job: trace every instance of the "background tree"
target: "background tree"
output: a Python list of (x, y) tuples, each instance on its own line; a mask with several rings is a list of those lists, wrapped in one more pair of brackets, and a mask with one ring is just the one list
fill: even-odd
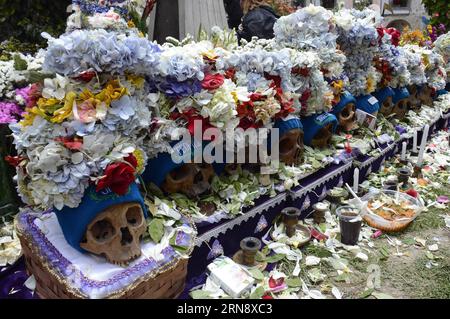
[(46, 45), (46, 40), (41, 37), (41, 32), (47, 32), (54, 36), (56, 36), (64, 32), (68, 15), (67, 11), (67, 7), (71, 4), (71, 0), (0, 0), (0, 40), (3, 50), (8, 51), (14, 51), (31, 52)]
[(430, 18), (430, 24), (437, 27), (441, 24), (445, 25), (446, 30), (450, 30), (450, 1), (446, 0), (422, 0), (422, 2), (425, 7)]

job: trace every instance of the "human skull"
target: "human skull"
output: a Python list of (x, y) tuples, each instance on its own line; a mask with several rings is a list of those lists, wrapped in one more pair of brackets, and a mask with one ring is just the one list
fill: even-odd
[(421, 102), (419, 98), (418, 99), (418, 94), (416, 85), (410, 85), (408, 88), (408, 90), (410, 94), (409, 98), (408, 98), (410, 102), (410, 106), (412, 110), (417, 110), (420, 108), (421, 104)]
[(282, 135), (279, 141), (279, 154), (281, 162), (282, 162), (288, 165), (298, 164), (302, 162), (303, 156), (303, 152), (304, 148), (303, 141), (303, 130), (298, 128), (290, 130)]
[(332, 123), (328, 123), (327, 125), (320, 129), (318, 133), (314, 136), (311, 142), (311, 146), (318, 147), (322, 148), (328, 146), (331, 141), (332, 135), (332, 128), (333, 124)]
[(204, 163), (199, 164), (195, 163), (187, 163), (172, 171), (167, 175), (162, 187), (164, 191), (170, 194), (175, 193), (182, 193), (191, 198), (195, 198), (205, 193), (210, 190), (212, 180), (215, 174), (212, 164)]
[(432, 106), (433, 105), (432, 90), (428, 85), (425, 85), (425, 87), (421, 89), (418, 95), (419, 100), (420, 100), (422, 105)]
[(408, 98), (398, 101), (395, 105), (392, 111), (395, 115), (395, 119), (396, 118), (400, 120), (403, 119), (410, 108), (410, 104), (411, 104)]
[(339, 126), (342, 131), (348, 132), (354, 129), (355, 128), (356, 114), (356, 108), (354, 104), (352, 103), (348, 103), (339, 114), (338, 118), (339, 120)]
[(392, 96), (388, 96), (381, 105), (380, 108), (380, 112), (385, 116), (387, 116), (391, 114), (394, 106), (392, 100)]
[(80, 247), (91, 253), (105, 256), (107, 260), (111, 263), (124, 266), (141, 255), (140, 242), (141, 237), (146, 229), (146, 224), (144, 215), (140, 204), (135, 202), (117, 204), (109, 207), (98, 215), (87, 227), (84, 238), (80, 244)]

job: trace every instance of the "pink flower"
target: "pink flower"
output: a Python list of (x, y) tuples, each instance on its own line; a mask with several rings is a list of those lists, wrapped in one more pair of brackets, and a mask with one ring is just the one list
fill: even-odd
[(97, 119), (96, 114), (97, 116), (96, 108), (92, 100), (90, 99), (80, 103), (75, 103), (74, 106), (73, 111), (75, 119), (76, 119), (84, 123), (90, 123), (96, 121)]
[(445, 204), (449, 203), (450, 200), (449, 200), (448, 196), (442, 195), (438, 197), (437, 200), (438, 203)]
[(18, 120), (16, 119), (21, 116), (22, 111), (17, 104), (8, 102), (0, 102), (0, 124), (5, 124), (14, 123)]

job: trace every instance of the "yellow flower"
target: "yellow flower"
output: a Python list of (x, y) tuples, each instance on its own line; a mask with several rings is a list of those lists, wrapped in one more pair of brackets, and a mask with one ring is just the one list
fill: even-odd
[(131, 20), (130, 19), (127, 23), (127, 26), (130, 28), (135, 28), (135, 25), (133, 21)]
[(101, 92), (96, 95), (95, 94), (95, 98), (103, 102), (108, 106), (110, 106), (110, 105), (113, 100), (117, 100), (119, 99), (124, 95), (128, 94), (128, 92), (127, 88), (121, 86), (118, 80), (113, 80), (108, 83), (106, 87)]
[(136, 173), (137, 171), (140, 175), (144, 170), (145, 168), (144, 165), (144, 158), (143, 154), (141, 150), (136, 149), (133, 153), (134, 157), (136, 158), (137, 162)]
[(375, 89), (375, 84), (374, 80), (370, 77), (368, 77), (367, 80), (366, 89), (367, 93), (370, 93), (374, 91)]
[(209, 51), (202, 52), (202, 55), (210, 60), (216, 60), (218, 57), (213, 50), (207, 50)]
[(32, 125), (36, 116), (36, 114), (29, 111), (24, 115), (22, 120), (18, 123), (23, 127)]
[(141, 77), (134, 75), (128, 75), (127, 78), (128, 82), (129, 80), (133, 85), (139, 89), (141, 89), (143, 86), (145, 82), (145, 79), (142, 77)]
[(72, 114), (72, 108), (76, 97), (76, 93), (74, 92), (70, 92), (66, 94), (65, 98), (65, 102), (63, 107), (58, 109), (54, 112), (53, 117), (49, 120), (53, 123), (60, 123), (62, 122)]

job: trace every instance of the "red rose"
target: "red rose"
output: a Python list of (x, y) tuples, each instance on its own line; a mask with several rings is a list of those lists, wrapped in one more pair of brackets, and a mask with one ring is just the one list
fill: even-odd
[(261, 298), (267, 300), (271, 299), (275, 299), (271, 296), (269, 295), (265, 295)]
[(93, 71), (85, 71), (81, 73), (76, 77), (75, 76), (75, 80), (87, 82), (88, 82), (97, 74)]
[(12, 166), (15, 167), (19, 166), (22, 161), (26, 159), (24, 157), (16, 156), (11, 156), (7, 155), (9, 156), (5, 156), (5, 161)]
[(72, 150), (79, 150), (82, 148), (83, 144), (83, 140), (75, 137), (59, 137), (55, 139), (58, 142), (62, 143), (67, 149)]
[(419, 197), (418, 196), (418, 192), (416, 190), (412, 189), (409, 190), (405, 193), (415, 198)]
[(238, 127), (243, 129), (244, 131), (250, 128), (258, 128), (258, 126), (255, 122), (254, 119), (252, 119), (248, 117), (243, 117), (245, 118), (241, 118), (239, 123)]
[(222, 86), (224, 82), (224, 76), (220, 74), (207, 74), (203, 80), (201, 84), (203, 89), (210, 90), (214, 90)]
[(225, 73), (225, 78), (229, 79), (233, 79), (235, 75), (236, 71), (234, 68), (230, 68), (226, 70)]
[(129, 164), (121, 162), (110, 164), (107, 166), (104, 173), (106, 175), (101, 179), (100, 179), (96, 187), (97, 192), (101, 190), (106, 188), (110, 188), (113, 192), (119, 195), (125, 195), (127, 192), (131, 183), (135, 181), (135, 168), (137, 165), (137, 161), (135, 157), (131, 154), (125, 159)]

